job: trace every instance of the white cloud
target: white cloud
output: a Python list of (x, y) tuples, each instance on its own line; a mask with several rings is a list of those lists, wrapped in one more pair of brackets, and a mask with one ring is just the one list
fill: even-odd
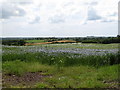
[(40, 22), (40, 18), (41, 17), (37, 16), (30, 22), (28, 23), (33, 24), (35, 24)]
[[(13, 15), (14, 16), (22, 16), (22, 12), (24, 14), (23, 12), (26, 12), (26, 18), (28, 18), (28, 22), (32, 22), (36, 17), (37, 16), (41, 17), (41, 23), (43, 22), (60, 23), (67, 21), (73, 21), (74, 19), (74, 22), (86, 22), (87, 19), (88, 20), (95, 21), (104, 18), (104, 19), (112, 16), (116, 17), (117, 13), (113, 7), (116, 7), (113, 5), (114, 6), (110, 6), (112, 1), (112, 0), (108, 1), (110, 2), (106, 2), (103, 0), (99, 1), (95, 0), (85, 0), (87, 1), (81, 0), (76, 0), (78, 1), (70, 0), (50, 0), (52, 1), (44, 0), (28, 0), (30, 1), (19, 0), (13, 1), (15, 0), (10, 0), (11, 3), (15, 3), (13, 4), (17, 6), (14, 8), (18, 7), (20, 8), (19, 10), (13, 13), (14, 12), (10, 13), (12, 14), (10, 17)], [(106, 6), (107, 5), (107, 7), (105, 6), (101, 6), (103, 5), (104, 2)], [(6, 14), (9, 15), (5, 17), (7, 17), (11, 14)], [(14, 10), (11, 9), (11, 11), (14, 11)], [(117, 2), (117, 1), (118, 0), (114, 1)], [(108, 11), (111, 10), (111, 12)], [(6, 15), (5, 13), (4, 17)], [(115, 18), (114, 22), (116, 20)], [(107, 1), (109, 0), (105, 0)], [(108, 6), (109, 4), (109, 8)], [(111, 8), (112, 7), (112, 11)], [(87, 14), (88, 12), (88, 16)], [(109, 19), (111, 19), (110, 17)], [(83, 21), (84, 19), (85, 21)], [(103, 21), (102, 19), (101, 21)], [(88, 7), (90, 8), (87, 8)]]
[(62, 5), (65, 7), (70, 6), (74, 4), (74, 2), (70, 1), (72, 2), (66, 2)]
[(65, 20), (64, 15), (56, 15), (52, 17), (49, 17), (48, 21), (51, 23), (61, 23), (65, 22)]
[(2, 3), (1, 7), (3, 8), (1, 9), (0, 10), (1, 14), (2, 12), (2, 17), (0, 18), (4, 19), (8, 19), (14, 16), (24, 16), (26, 13), (24, 10), (15, 5), (11, 3)]
[[(90, 34), (89, 31), (92, 31), (90, 27), (92, 26), (92, 27), (96, 26), (93, 24), (101, 23), (105, 23), (99, 25), (99, 30), (103, 30), (103, 33), (105, 29), (111, 29), (106, 27), (108, 26), (109, 28), (109, 24), (111, 25), (116, 22), (118, 18), (117, 17), (118, 12), (117, 9), (117, 5), (119, 0), (26, 0), (5, 0), (3, 1), (7, 3), (5, 4), (3, 4), (3, 14), (2, 18), (6, 19), (5, 23), (4, 21), (4, 26), (6, 27), (4, 30), (9, 33), (5, 34), (5, 31), (4, 34), (5, 35), (15, 35), (15, 32), (10, 32), (17, 30), (18, 34), (19, 34), (20, 31), (22, 36), (22, 32), (27, 32), (23, 35), (32, 35), (34, 32), (34, 35), (43, 35), (51, 35), (49, 34), (57, 35), (57, 31), (61, 32), (60, 33), (59, 35), (63, 35), (61, 34), (67, 35), (67, 32), (69, 32), (68, 34), (72, 36), (75, 29), (75, 35), (81, 34), (81, 35), (86, 33)], [(98, 34), (101, 32), (96, 30), (96, 33)], [(63, 30), (63, 26), (64, 28), (64, 34), (63, 32), (59, 30)], [(24, 27), (19, 29), (17, 27)], [(116, 25), (114, 24), (112, 27), (113, 27)], [(30, 31), (31, 33), (26, 33)], [(10, 27), (8, 29), (7, 26), (8, 26)], [(112, 28), (111, 33), (113, 29), (114, 28)], [(86, 28), (82, 28), (85, 27), (86, 25)], [(16, 25), (16, 27), (13, 26)], [(104, 25), (107, 24), (106, 26)], [(24, 26), (23, 24), (24, 22)], [(80, 24), (80, 28), (79, 26)]]
[(100, 20), (101, 18), (102, 17), (98, 15), (96, 11), (97, 10), (95, 10), (91, 7), (89, 8), (88, 9), (88, 15), (87, 20)]
[(98, 4), (98, 2), (97, 1), (93, 1), (91, 2), (86, 2), (83, 4), (88, 5), (94, 6)]

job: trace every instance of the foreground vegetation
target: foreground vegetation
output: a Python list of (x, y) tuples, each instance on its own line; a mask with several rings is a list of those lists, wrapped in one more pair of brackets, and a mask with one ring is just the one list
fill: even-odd
[(37, 61), (41, 63), (42, 64), (52, 65), (56, 65), (60, 67), (65, 66), (83, 65), (87, 65), (97, 67), (99, 67), (107, 65), (111, 65), (119, 63), (118, 56), (119, 58), (119, 54), (114, 54), (100, 55), (102, 56), (98, 55), (92, 55), (88, 56), (73, 54), (72, 55), (67, 53), (63, 53), (58, 55), (51, 55), (44, 53), (40, 52), (42, 53), (22, 53), (24, 54), (20, 53), (21, 54), (17, 53), (11, 54), (12, 53), (8, 54), (3, 54), (3, 59), (2, 57), (3, 62), (8, 61), (13, 61), (18, 60), (28, 62), (32, 62)]
[[(120, 53), (116, 51), (117, 47), (117, 44), (89, 44), (59, 44), (49, 44), (49, 45), (29, 46), (3, 46), (3, 53), (2, 57), (3, 63), (3, 74), (4, 80), (6, 80), (11, 77), (13, 78), (16, 77), (18, 81), (19, 83), (15, 85), (8, 81), (3, 81), (3, 87), (20, 88), (24, 88), (28, 87), (35, 88), (118, 88), (118, 68), (120, 65), (119, 59), (120, 57)], [(19, 78), (25, 76), (23, 75), (30, 74), (37, 73), (38, 71), (41, 76), (41, 80), (36, 82), (35, 80), (32, 85), (27, 85), (24, 83), (29, 83), (27, 82), (21, 82), (20, 83)]]
[(118, 83), (117, 81), (118, 79), (118, 65), (108, 66), (103, 67), (96, 69), (98, 68), (93, 67), (80, 65), (81, 66), (66, 67), (62, 67), (59, 69), (55, 66), (44, 65), (39, 63), (40, 62), (27, 62), (27, 63), (23, 61), (15, 60), (17, 61), (10, 61), (3, 64), (3, 67), (4, 73), (10, 74), (11, 73), (13, 75), (18, 75), (22, 76), (24, 73), (29, 72), (41, 72), (42, 75), (52, 75), (49, 77), (43, 78), (42, 82), (38, 82), (31, 86), (25, 86), (21, 83), (15, 86), (10, 85), (6, 83), (7, 84), (3, 84), (3, 87), (7, 87), (16, 88), (16, 87), (21, 88), (29, 87), (36, 88), (98, 88), (113, 87), (111, 88), (117, 87)]

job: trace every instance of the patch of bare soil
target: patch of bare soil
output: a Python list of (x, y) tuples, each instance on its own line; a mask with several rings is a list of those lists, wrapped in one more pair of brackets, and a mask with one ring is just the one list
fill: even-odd
[(26, 46), (31, 45), (35, 45), (44, 44), (48, 44), (61, 43), (76, 43), (76, 41), (70, 40), (59, 40), (61, 41), (56, 41), (48, 42), (36, 43), (27, 43), (25, 44)]
[(2, 81), (3, 87), (5, 87), (6, 85), (17, 86), (19, 85), (22, 86), (20, 85), (25, 86), (32, 86), (38, 82), (42, 82), (43, 80), (43, 78), (52, 76), (50, 75), (43, 75), (42, 72), (30, 72), (28, 73), (27, 73), (21, 76), (18, 76), (10, 74), (3, 74)]
[(41, 43), (28, 43), (24, 44), (27, 46), (30, 45), (34, 45), (45, 44), (52, 44), (52, 42), (43, 42)]
[(102, 82), (108, 85), (111, 85), (107, 88), (109, 88), (119, 89), (120, 88), (119, 85), (120, 84), (118, 80), (114, 80), (110, 81), (104, 81)]

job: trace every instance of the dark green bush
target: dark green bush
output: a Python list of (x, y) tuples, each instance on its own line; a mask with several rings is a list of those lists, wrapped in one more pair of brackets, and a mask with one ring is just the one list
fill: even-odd
[(25, 45), (26, 41), (25, 43), (25, 40), (2, 40), (2, 44), (5, 45), (10, 45), (21, 46)]

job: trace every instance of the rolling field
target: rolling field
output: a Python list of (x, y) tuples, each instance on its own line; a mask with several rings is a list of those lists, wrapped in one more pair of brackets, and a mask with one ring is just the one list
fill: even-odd
[(3, 70), (3, 87), (16, 88), (24, 88), (28, 87), (33, 88), (118, 88), (118, 71), (119, 61), (118, 61), (120, 54), (119, 56), (118, 49), (118, 44), (86, 44), (77, 43), (73, 44), (47, 44), (43, 45), (27, 46), (3, 46), (2, 49), (2, 58), (3, 66), (2, 64)]
[(40, 43), (45, 42), (47, 41), (41, 40), (26, 40), (27, 43)]

